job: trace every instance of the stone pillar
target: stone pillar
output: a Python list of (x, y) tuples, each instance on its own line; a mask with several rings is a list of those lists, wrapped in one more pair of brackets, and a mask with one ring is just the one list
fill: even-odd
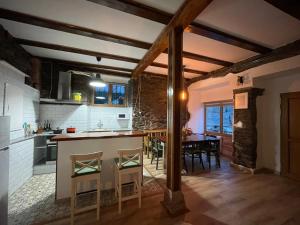
[(177, 27), (172, 30), (169, 35), (169, 47), (168, 58), (169, 62), (168, 87), (168, 103), (167, 101), (168, 108), (167, 131), (167, 189), (164, 195), (164, 199), (162, 203), (170, 214), (175, 215), (183, 213), (187, 211), (183, 194), (181, 190), (181, 166), (182, 154), (181, 150), (182, 116), (183, 101), (181, 99), (181, 94), (184, 89), (183, 85), (182, 66), (182, 49), (183, 27)]
[(256, 100), (257, 96), (262, 95), (264, 90), (257, 88), (244, 88), (242, 89), (238, 89), (233, 91), (234, 95), (234, 100), (236, 95), (236, 94), (243, 93), (248, 93), (248, 107), (245, 109), (234, 109), (234, 134), (233, 132), (234, 137), (233, 144), (234, 148), (233, 157), (233, 164), (240, 165), (252, 169), (256, 169), (257, 149), (257, 132), (256, 125), (257, 119)]

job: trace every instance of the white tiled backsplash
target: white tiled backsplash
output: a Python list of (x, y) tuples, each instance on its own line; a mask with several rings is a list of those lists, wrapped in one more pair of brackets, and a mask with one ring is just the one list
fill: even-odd
[[(66, 129), (68, 127), (75, 127), (79, 131), (85, 131), (94, 129), (99, 127), (97, 125), (101, 120), (102, 128), (115, 129), (131, 129), (132, 125), (132, 107), (101, 107), (81, 105), (80, 106), (72, 105), (62, 105), (44, 104), (40, 104), (40, 122), (47, 120), (51, 121), (52, 127), (54, 130), (57, 126), (62, 129)], [(118, 120), (117, 117), (119, 113), (124, 113), (128, 115), (129, 120)]]

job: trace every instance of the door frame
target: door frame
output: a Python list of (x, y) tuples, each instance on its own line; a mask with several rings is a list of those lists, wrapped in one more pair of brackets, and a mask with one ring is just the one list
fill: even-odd
[(289, 157), (288, 150), (288, 100), (291, 98), (300, 98), (300, 92), (291, 92), (289, 93), (282, 93), (280, 94), (281, 98), (281, 109), (280, 130), (280, 151), (281, 171), (281, 175), (284, 176), (294, 179), (298, 179), (292, 175), (288, 173), (289, 169), (289, 160), (288, 155)]

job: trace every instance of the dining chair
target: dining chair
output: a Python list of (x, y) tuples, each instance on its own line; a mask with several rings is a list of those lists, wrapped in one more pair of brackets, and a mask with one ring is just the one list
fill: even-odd
[(201, 165), (203, 169), (205, 169), (202, 157), (202, 151), (200, 145), (195, 143), (193, 144), (183, 145), (184, 159), (184, 165), (186, 169), (187, 173), (188, 171), (188, 169), (187, 169), (185, 157), (187, 157), (191, 158), (192, 164), (192, 172), (194, 172), (194, 162), (195, 156), (198, 156)]
[[(97, 221), (100, 217), (100, 189), (101, 167), (101, 159), (104, 152), (94, 152), (96, 153), (84, 154), (74, 154), (70, 156), (72, 168), (71, 183), (71, 224), (74, 225), (74, 217), (76, 213), (80, 213), (86, 211), (96, 208), (97, 210)], [(81, 208), (77, 208), (77, 184), (81, 182), (88, 182), (96, 180), (96, 185), (97, 197), (95, 205), (87, 206)]]
[[(115, 195), (118, 199), (118, 213), (121, 214), (122, 201), (123, 202), (131, 199), (138, 198), (139, 204), (139, 208), (141, 208), (141, 198), (142, 176), (142, 172), (143, 164), (142, 157), (143, 157), (142, 153), (143, 149), (131, 149), (127, 150), (118, 150), (118, 158), (114, 158), (115, 166)], [(122, 187), (129, 183), (123, 183), (123, 178), (126, 176), (130, 176), (133, 180), (134, 189), (132, 194), (127, 196), (122, 196)]]
[(152, 164), (154, 159), (156, 159), (156, 170), (158, 170), (159, 159), (163, 157), (163, 151), (164, 149), (159, 139), (160, 138), (154, 137), (156, 138), (152, 138), (152, 142), (151, 142), (152, 147), (152, 151), (151, 164)]
[(217, 141), (212, 140), (208, 141), (208, 144), (205, 150), (207, 155), (208, 165), (209, 163), (209, 169), (211, 169), (211, 158), (212, 156), (215, 157), (217, 167), (220, 168), (221, 168), (220, 157), (220, 140), (218, 141)]

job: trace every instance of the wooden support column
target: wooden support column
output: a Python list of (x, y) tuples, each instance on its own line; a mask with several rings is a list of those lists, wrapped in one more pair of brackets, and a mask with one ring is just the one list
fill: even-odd
[(182, 103), (180, 96), (183, 90), (182, 64), (182, 48), (183, 28), (180, 26), (172, 29), (169, 34), (169, 42), (168, 63), (169, 67), (168, 76), (168, 99), (167, 108), (168, 112), (167, 125), (167, 174), (167, 191), (165, 192), (163, 204), (170, 214), (175, 215), (183, 213), (187, 211), (183, 194), (181, 190), (181, 163), (182, 159), (181, 146), (182, 120), (181, 121)]

